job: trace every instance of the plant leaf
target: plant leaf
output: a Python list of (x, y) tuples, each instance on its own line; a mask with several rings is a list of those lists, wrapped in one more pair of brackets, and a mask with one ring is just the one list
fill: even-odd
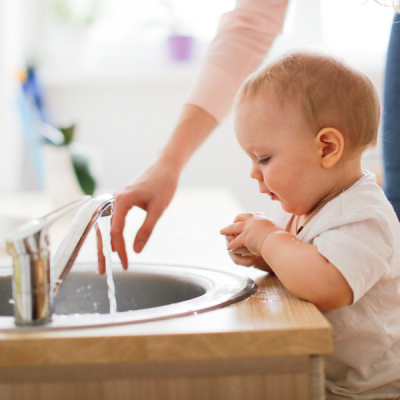
[(76, 125), (74, 124), (70, 125), (72, 126), (66, 127), (59, 127), (58, 129), (64, 136), (64, 141), (63, 145), (68, 145), (71, 143), (72, 143), (74, 137)]
[(96, 181), (91, 171), (90, 166), (89, 160), (85, 152), (75, 146), (70, 146), (69, 148), (73, 167), (79, 184), (83, 192), (87, 195), (93, 195), (95, 191), (96, 187)]

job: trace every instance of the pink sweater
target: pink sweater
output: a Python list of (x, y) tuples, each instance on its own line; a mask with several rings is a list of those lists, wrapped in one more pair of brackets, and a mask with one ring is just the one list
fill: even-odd
[(237, 0), (236, 6), (234, 10), (223, 15), (221, 19), (217, 35), (210, 45), (202, 67), (188, 98), (187, 103), (199, 106), (213, 116), (220, 122), (226, 117), (230, 110), (236, 93), (245, 77), (255, 70), (261, 64), (273, 42), (274, 38), (281, 32), (287, 7), (288, 0)]

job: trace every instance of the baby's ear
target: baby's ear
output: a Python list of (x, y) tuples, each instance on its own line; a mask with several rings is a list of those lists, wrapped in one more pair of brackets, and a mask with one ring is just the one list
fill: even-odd
[(331, 168), (339, 161), (342, 156), (344, 149), (344, 140), (343, 136), (340, 131), (334, 128), (324, 128), (320, 130), (315, 139), (317, 150), (321, 165), (324, 168)]

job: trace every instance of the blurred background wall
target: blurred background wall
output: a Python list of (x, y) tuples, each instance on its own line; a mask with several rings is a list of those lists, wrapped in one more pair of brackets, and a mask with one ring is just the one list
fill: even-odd
[[(35, 65), (54, 126), (76, 125), (76, 140), (88, 144), (93, 151), (100, 192), (117, 190), (139, 175), (154, 161), (171, 133), (187, 94), (200, 66), (206, 47), (215, 34), (220, 16), (234, 7), (234, 0), (66, 0), (0, 0), (0, 191), (4, 194), (45, 188), (39, 184), (29, 184), (26, 173), (27, 142), (21, 130), (21, 118), (16, 105), (21, 86), (16, 74), (30, 64)], [(391, 23), (394, 11), (371, 0), (291, 0), (283, 34), (277, 40), (266, 62), (292, 47), (312, 45), (321, 47), (340, 56), (367, 74), (381, 93), (384, 63)], [(180, 183), (182, 187), (197, 187), (224, 186), (234, 193), (247, 210), (265, 211), (266, 199), (258, 193), (257, 184), (249, 178), (250, 162), (237, 145), (234, 134), (230, 116), (195, 155), (184, 170)], [(185, 60), (172, 59), (167, 46), (167, 37), (175, 33), (193, 37), (192, 55)], [(380, 146), (366, 156), (364, 160), (365, 167), (380, 172)]]

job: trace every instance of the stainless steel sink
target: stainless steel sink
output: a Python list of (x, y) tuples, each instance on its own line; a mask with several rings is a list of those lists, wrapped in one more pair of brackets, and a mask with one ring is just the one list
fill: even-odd
[(218, 269), (159, 264), (130, 264), (128, 271), (121, 271), (120, 265), (114, 272), (118, 310), (117, 314), (109, 314), (109, 306), (106, 277), (96, 274), (97, 264), (93, 263), (80, 264), (76, 263), (64, 283), (55, 299), (55, 312), (51, 323), (38, 327), (16, 327), (14, 323), (12, 297), (11, 268), (0, 269), (0, 330), (31, 330), (84, 327), (142, 322), (194, 314), (226, 306), (244, 299), (256, 291), (256, 284), (250, 279), (238, 274)]

